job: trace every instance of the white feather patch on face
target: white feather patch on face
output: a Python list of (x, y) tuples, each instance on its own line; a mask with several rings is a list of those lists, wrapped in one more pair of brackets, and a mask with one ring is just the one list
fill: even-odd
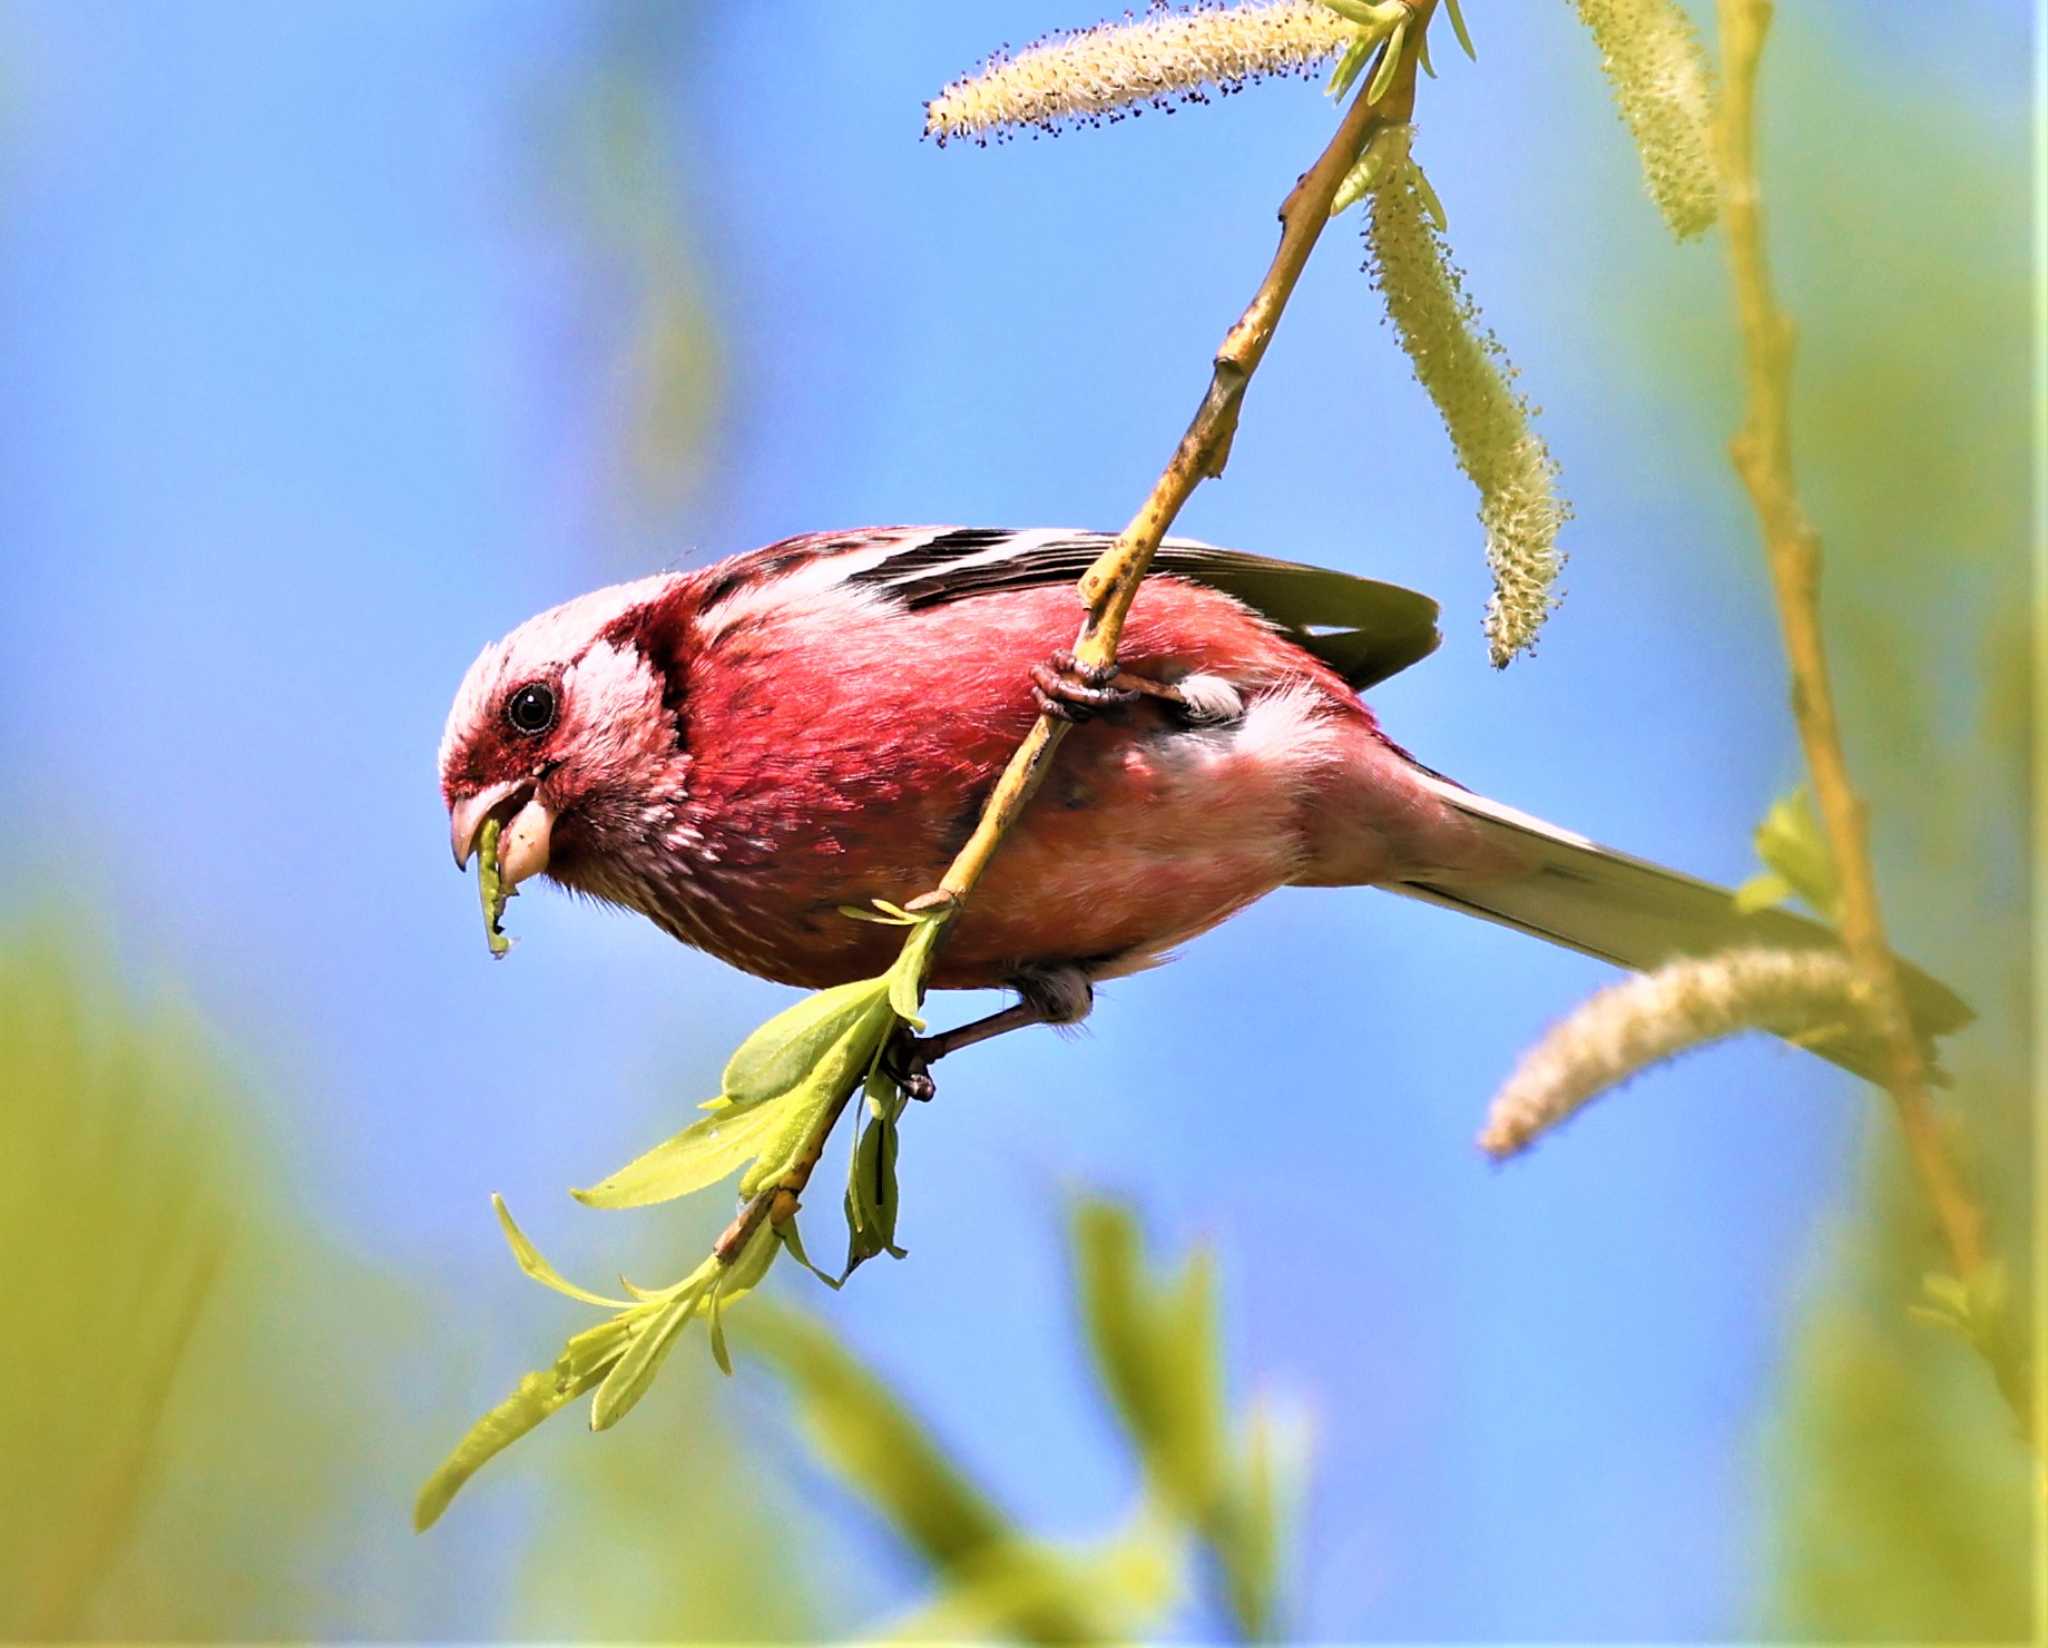
[(483, 649), (465, 675), (451, 708), (439, 750), (439, 766), (444, 775), (465, 741), (481, 722), (494, 715), (505, 691), (528, 680), (559, 675), (590, 645), (594, 637), (630, 610), (658, 597), (679, 576), (670, 572), (597, 590), (541, 613)]
[(673, 719), (662, 713), (663, 681), (638, 649), (599, 641), (587, 647), (562, 677), (560, 724), (554, 741), (575, 765), (579, 782), (587, 784), (660, 767), (674, 751), (676, 731)]

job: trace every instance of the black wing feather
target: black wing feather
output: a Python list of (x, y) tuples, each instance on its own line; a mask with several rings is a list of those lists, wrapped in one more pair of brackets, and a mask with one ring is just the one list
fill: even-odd
[[(1361, 691), (1431, 654), (1440, 642), (1437, 602), (1399, 586), (1181, 539), (1164, 540), (1154, 563), (1156, 571), (1200, 583), (1238, 599)], [(1017, 533), (999, 529), (958, 528), (939, 531), (906, 546), (903, 552), (852, 574), (848, 582), (881, 588), (912, 610), (991, 592), (1078, 580), (1112, 539), (1100, 533)]]

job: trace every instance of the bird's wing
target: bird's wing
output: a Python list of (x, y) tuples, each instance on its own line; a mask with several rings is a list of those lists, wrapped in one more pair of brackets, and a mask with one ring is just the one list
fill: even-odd
[[(1153, 565), (1157, 571), (1209, 586), (1242, 602), (1361, 691), (1431, 654), (1440, 643), (1437, 603), (1425, 596), (1391, 584), (1171, 537), (1163, 542)], [(845, 560), (847, 582), (887, 593), (911, 610), (982, 594), (1077, 580), (1112, 540), (1107, 534), (1062, 529), (937, 528), (893, 528), (792, 540), (746, 557), (768, 566), (822, 555)]]

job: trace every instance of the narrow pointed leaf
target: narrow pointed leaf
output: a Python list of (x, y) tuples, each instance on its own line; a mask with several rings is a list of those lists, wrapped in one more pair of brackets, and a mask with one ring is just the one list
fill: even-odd
[(1288, 1559), (1299, 1520), (1311, 1442), (1310, 1425), (1304, 1413), (1257, 1399), (1250, 1408), (1240, 1457), (1226, 1490), (1204, 1531), (1222, 1569), (1229, 1605), (1242, 1641), (1283, 1640), (1282, 1600), (1293, 1577)]
[(478, 1420), (421, 1490), (414, 1508), (414, 1529), (422, 1532), (433, 1525), (468, 1479), (492, 1458), (601, 1379), (603, 1370), (596, 1370), (565, 1386), (543, 1373), (527, 1373), (510, 1396)]
[(707, 1309), (709, 1343), (714, 1362), (724, 1375), (732, 1378), (734, 1371), (723, 1330), (720, 1291), (714, 1287), (710, 1292)]
[(1407, 21), (1397, 25), (1389, 39), (1380, 63), (1365, 94), (1368, 103), (1378, 103), (1391, 87), (1404, 48), (1408, 30)]
[(910, 1410), (815, 1319), (774, 1302), (762, 1301), (749, 1311), (743, 1347), (765, 1357), (790, 1387), (801, 1426), (816, 1456), (857, 1494), (867, 1499), (912, 1548), (949, 1576), (978, 1551), (1017, 1537), (1013, 1526)]
[(1221, 1493), (1229, 1450), (1223, 1358), (1214, 1255), (1199, 1248), (1156, 1300), (1150, 1348), (1153, 1385), (1160, 1395), (1161, 1432), (1155, 1441), (1157, 1469), (1168, 1488), (1191, 1514), (1199, 1516)]
[(1439, 234), (1446, 232), (1448, 225), (1447, 214), (1440, 198), (1419, 164), (1410, 167), (1411, 180), (1425, 212)]
[(588, 1206), (613, 1209), (646, 1206), (683, 1196), (722, 1180), (761, 1152), (764, 1142), (774, 1137), (783, 1120), (783, 1104), (763, 1103), (718, 1111), (658, 1145), (592, 1187), (570, 1192), (577, 1200)]
[(1163, 1427), (1154, 1380), (1141, 1237), (1129, 1210), (1110, 1202), (1090, 1198), (1075, 1204), (1070, 1233), (1083, 1321), (1100, 1376), (1122, 1420), (1143, 1451), (1151, 1452)]
[(577, 1333), (569, 1339), (553, 1367), (558, 1380), (565, 1382), (582, 1378), (591, 1371), (608, 1366), (624, 1352), (631, 1337), (634, 1325), (643, 1313), (637, 1306)]
[(645, 1321), (624, 1352), (606, 1374), (593, 1399), (590, 1423), (592, 1430), (606, 1430), (623, 1418), (646, 1392), (672, 1346), (675, 1337), (703, 1302), (706, 1287), (701, 1286), (681, 1291)]
[(1803, 788), (1775, 801), (1755, 832), (1754, 844), (1761, 861), (1814, 909), (1831, 920), (1839, 919), (1839, 882), (1829, 848)]
[(629, 1301), (610, 1298), (583, 1288), (566, 1280), (538, 1251), (515, 1222), (502, 1196), (493, 1193), (491, 1200), (506, 1239), (521, 1270), (531, 1278), (556, 1291), (579, 1301), (611, 1309), (630, 1309)]
[(884, 1252), (899, 1259), (907, 1255), (894, 1241), (899, 1208), (896, 1169), (899, 1138), (894, 1116), (871, 1116), (861, 1131), (849, 1172), (845, 1207), (850, 1241), (843, 1279), (863, 1262)]
[(1459, 0), (1445, 0), (1445, 4), (1455, 36), (1468, 58), (1476, 62), (1476, 50), (1463, 17)]
[(834, 1291), (838, 1291), (842, 1284), (841, 1279), (824, 1272), (811, 1260), (804, 1248), (796, 1220), (793, 1215), (776, 1228), (777, 1235), (794, 1259), (815, 1277)]
[(1737, 887), (1733, 895), (1734, 906), (1738, 913), (1751, 914), (1780, 905), (1796, 895), (1796, 888), (1783, 876), (1767, 871), (1750, 878)]
[(1361, 38), (1353, 41), (1339, 58), (1326, 89), (1326, 95), (1334, 99), (1341, 99), (1351, 86), (1369, 58), (1371, 47), (1367, 39)]

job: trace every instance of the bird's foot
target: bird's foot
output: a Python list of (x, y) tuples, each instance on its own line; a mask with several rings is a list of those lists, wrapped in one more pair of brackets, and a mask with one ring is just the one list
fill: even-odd
[(1030, 671), (1033, 695), (1042, 714), (1072, 723), (1082, 722), (1098, 710), (1129, 704), (1142, 695), (1139, 687), (1124, 685), (1115, 664), (1082, 665), (1070, 650), (1062, 649)]
[(884, 1051), (881, 1063), (882, 1072), (911, 1099), (926, 1103), (936, 1096), (936, 1084), (929, 1070), (935, 1057), (943, 1056), (943, 1047), (935, 1049), (930, 1044), (938, 1038), (918, 1037), (905, 1026), (899, 1029)]

